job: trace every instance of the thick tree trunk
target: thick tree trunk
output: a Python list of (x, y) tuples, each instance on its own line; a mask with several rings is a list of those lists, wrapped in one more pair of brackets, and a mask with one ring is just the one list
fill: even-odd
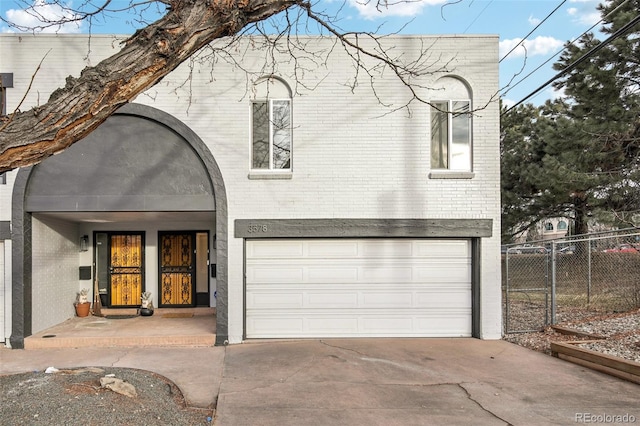
[(94, 67), (86, 68), (78, 78), (67, 77), (66, 86), (54, 92), (47, 103), (31, 110), (8, 116), (5, 121), (0, 121), (0, 172), (37, 163), (48, 157), (65, 149), (91, 132), (121, 106), (155, 84), (204, 46), (216, 39), (237, 34), (246, 25), (263, 20), (299, 3), (299, 0), (174, 0), (165, 16), (129, 38), (120, 52), (104, 60)]
[(574, 221), (574, 234), (577, 235), (587, 234), (589, 229), (588, 218), (588, 211), (589, 207), (585, 194), (581, 193), (580, 195), (574, 197), (574, 212), (575, 216)]

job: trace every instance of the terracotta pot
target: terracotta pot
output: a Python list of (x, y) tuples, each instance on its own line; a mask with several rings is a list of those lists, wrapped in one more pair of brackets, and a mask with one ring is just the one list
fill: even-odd
[(87, 302), (83, 303), (79, 303), (75, 305), (76, 311), (76, 315), (79, 317), (87, 317), (89, 314), (91, 304), (90, 302)]

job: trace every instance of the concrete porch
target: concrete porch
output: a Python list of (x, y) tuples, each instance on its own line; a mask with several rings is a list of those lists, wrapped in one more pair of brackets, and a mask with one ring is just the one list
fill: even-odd
[(103, 309), (102, 316), (74, 317), (64, 322), (25, 338), (24, 345), (25, 349), (85, 347), (151, 347), (155, 346), (196, 347), (214, 346), (216, 337), (216, 325), (215, 308), (156, 308), (152, 316), (137, 316), (137, 309)]

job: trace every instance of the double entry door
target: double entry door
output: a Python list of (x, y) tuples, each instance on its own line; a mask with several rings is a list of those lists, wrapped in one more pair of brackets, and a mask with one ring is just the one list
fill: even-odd
[[(208, 232), (158, 232), (158, 275), (157, 298), (159, 307), (189, 307), (198, 305), (209, 306), (208, 261)], [(142, 291), (154, 291), (145, 287), (145, 232), (97, 232), (95, 236), (95, 265), (97, 273), (98, 287), (103, 305), (113, 307), (131, 307), (140, 305)]]

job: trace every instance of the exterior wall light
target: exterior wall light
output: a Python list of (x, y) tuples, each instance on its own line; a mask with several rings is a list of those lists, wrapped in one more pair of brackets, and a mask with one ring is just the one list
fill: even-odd
[(81, 252), (85, 252), (88, 251), (88, 247), (89, 239), (88, 235), (83, 235), (80, 239), (80, 250)]

